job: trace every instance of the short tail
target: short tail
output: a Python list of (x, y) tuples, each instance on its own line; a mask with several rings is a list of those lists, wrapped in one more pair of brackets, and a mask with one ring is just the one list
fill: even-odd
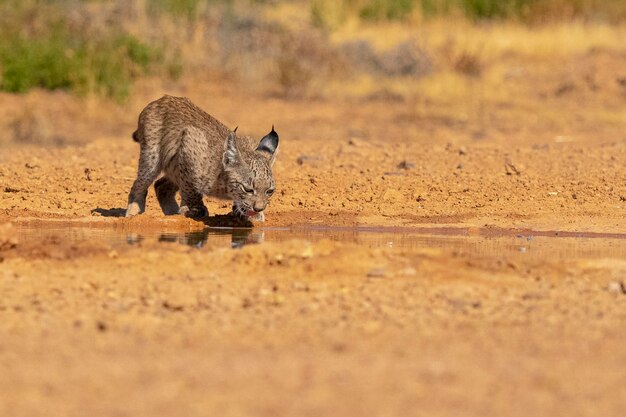
[(133, 132), (132, 137), (133, 141), (138, 142), (139, 142), (139, 134), (137, 130)]

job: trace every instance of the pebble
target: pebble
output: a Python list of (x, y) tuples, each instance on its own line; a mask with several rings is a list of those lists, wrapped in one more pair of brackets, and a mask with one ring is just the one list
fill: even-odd
[(319, 162), (323, 159), (320, 156), (302, 155), (296, 159), (296, 163), (299, 165), (303, 165), (306, 163), (314, 163)]
[(408, 170), (415, 168), (416, 164), (415, 163), (404, 160), (397, 165), (398, 170), (399, 169)]
[(404, 268), (401, 272), (402, 275), (407, 276), (415, 276), (417, 273), (416, 269), (412, 267), (406, 267), (408, 268)]
[(373, 268), (367, 273), (367, 277), (372, 278), (383, 278), (387, 276), (387, 271), (383, 268)]
[(610, 293), (617, 294), (626, 294), (626, 284), (624, 284), (624, 282), (613, 281), (608, 284), (608, 290)]
[(313, 257), (314, 253), (313, 254), (313, 249), (311, 246), (307, 246), (301, 253), (300, 256), (304, 259), (310, 258)]

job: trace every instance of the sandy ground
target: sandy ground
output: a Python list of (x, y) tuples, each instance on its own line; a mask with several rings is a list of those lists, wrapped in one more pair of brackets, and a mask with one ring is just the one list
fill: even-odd
[[(626, 141), (623, 132), (589, 133), (574, 138), (546, 132), (540, 137), (524, 132), (502, 137), (496, 132), (482, 139), (472, 139), (471, 132), (461, 128), (457, 137), (451, 137), (450, 128), (436, 121), (393, 123), (406, 109), (406, 103), (382, 101), (348, 102), (295, 102), (261, 97), (247, 100), (252, 108), (263, 109), (261, 115), (250, 121), (251, 129), (239, 128), (245, 133), (261, 137), (274, 122), (282, 138), (275, 173), (279, 188), (267, 212), (268, 226), (316, 222), (327, 224), (384, 224), (403, 225), (455, 223), (478, 226), (488, 224), (509, 227), (617, 232), (626, 232), (623, 220), (626, 203)], [(53, 148), (34, 144), (22, 146), (9, 145), (1, 155), (0, 178), (2, 186), (0, 218), (7, 220), (24, 217), (73, 219), (117, 216), (126, 205), (128, 191), (135, 177), (139, 146), (130, 139), (139, 112), (147, 100), (140, 104), (114, 128), (116, 136), (101, 128), (101, 120), (77, 124), (77, 133), (67, 135), (82, 144)], [(236, 103), (246, 99), (231, 93), (199, 102), (205, 108), (230, 124), (239, 119)], [(42, 100), (36, 93), (25, 97), (5, 97), (6, 102), (26, 106)], [(161, 220), (162, 215), (151, 189), (146, 217)], [(231, 209), (228, 203), (207, 201), (211, 214), (225, 214)], [(347, 126), (333, 126), (341, 120), (351, 121)], [(221, 105), (212, 111), (214, 101)]]
[(0, 308), (3, 317), (0, 329), (0, 416), (120, 416), (221, 415), (226, 416), (393, 415), (440, 416), (529, 415), (622, 416), (626, 394), (625, 349), (626, 296), (618, 285), (626, 275), (626, 260), (616, 257), (529, 259), (520, 256), (435, 249), (370, 249), (349, 243), (293, 241), (248, 246), (237, 250), (211, 245), (198, 249), (170, 243), (151, 243), (114, 250), (100, 242), (71, 245), (58, 238), (10, 243), (11, 230), (5, 225), (1, 241)]
[[(5, 416), (354, 416), (556, 416), (622, 416), (626, 405), (626, 261), (623, 255), (626, 203), (626, 120), (600, 121), (601, 96), (577, 84), (558, 94), (561, 79), (539, 79), (531, 72), (525, 81), (527, 102), (489, 100), (478, 110), (486, 122), (466, 124), (453, 106), (442, 116), (446, 104), (395, 98), (285, 100), (229, 90), (222, 85), (176, 87), (170, 92), (187, 95), (230, 125), (239, 125), (242, 132), (261, 136), (274, 122), (282, 138), (275, 173), (279, 188), (268, 210), (266, 227), (321, 225), (344, 226), (461, 227), (481, 233), (494, 228), (612, 233), (612, 242), (599, 239), (593, 257), (578, 254), (527, 258), (499, 252), (474, 253), (460, 248), (369, 248), (350, 242), (287, 240), (233, 250), (209, 243), (199, 250), (176, 244), (151, 242), (120, 248), (101, 241), (67, 242), (61, 237), (18, 241), (16, 226), (58, 221), (135, 231), (202, 229), (204, 224), (178, 217), (163, 218), (151, 190), (146, 214), (130, 220), (120, 218), (136, 169), (137, 147), (130, 138), (138, 111), (155, 93), (144, 85), (127, 107), (78, 100), (61, 93), (34, 92), (24, 96), (0, 95), (0, 112), (5, 131), (22, 137), (22, 145), (6, 140), (0, 158), (0, 247), (0, 415)], [(606, 75), (609, 92), (599, 83), (607, 107), (624, 106), (622, 87), (614, 82), (620, 70), (601, 63), (621, 58), (600, 52), (588, 59)], [(229, 212), (228, 203), (206, 201), (212, 216)], [(592, 103), (597, 113), (582, 105)]]

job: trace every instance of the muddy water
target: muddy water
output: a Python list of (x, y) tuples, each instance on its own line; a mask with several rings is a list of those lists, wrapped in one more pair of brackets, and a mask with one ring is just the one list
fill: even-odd
[(157, 230), (128, 231), (111, 228), (97, 228), (71, 225), (57, 226), (21, 226), (16, 229), (19, 241), (40, 240), (53, 236), (77, 244), (88, 241), (96, 241), (118, 248), (127, 245), (141, 245), (146, 242), (174, 243), (200, 248), (207, 245), (240, 248), (247, 245), (298, 239), (313, 241), (325, 239), (356, 244), (371, 248), (380, 247), (395, 249), (432, 248), (449, 250), (482, 256), (496, 256), (507, 255), (529, 259), (626, 258), (626, 235), (526, 230), (522, 231), (510, 229), (446, 227), (422, 228), (334, 227), (319, 226), (292, 228), (206, 228), (202, 230), (189, 232), (161, 232)]

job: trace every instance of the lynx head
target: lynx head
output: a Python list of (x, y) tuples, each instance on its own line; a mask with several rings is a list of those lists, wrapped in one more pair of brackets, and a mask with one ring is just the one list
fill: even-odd
[(223, 156), (223, 164), (226, 175), (227, 194), (233, 199), (235, 210), (249, 217), (255, 216), (264, 210), (275, 190), (275, 184), (272, 173), (272, 169), (277, 153), (279, 138), (272, 125), (272, 131), (262, 138), (256, 148), (248, 148), (246, 143), (238, 141), (235, 134), (237, 129), (229, 134), (225, 142), (225, 150)]

